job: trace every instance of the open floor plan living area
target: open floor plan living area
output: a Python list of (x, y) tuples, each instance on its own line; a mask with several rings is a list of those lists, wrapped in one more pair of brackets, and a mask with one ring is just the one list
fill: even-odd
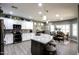
[(79, 46), (78, 42), (79, 36), (79, 27), (78, 29), (79, 25), (78, 26), (79, 18), (78, 16), (79, 12), (79, 7), (78, 3), (0, 3), (0, 38), (1, 36), (0, 41), (0, 55), (75, 55), (79, 54), (79, 50), (78, 46)]

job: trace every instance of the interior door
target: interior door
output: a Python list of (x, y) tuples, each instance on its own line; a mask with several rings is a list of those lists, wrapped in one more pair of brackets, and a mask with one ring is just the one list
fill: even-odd
[(0, 55), (3, 55), (4, 53), (4, 39), (3, 41), (4, 35), (3, 24), (3, 20), (0, 19)]

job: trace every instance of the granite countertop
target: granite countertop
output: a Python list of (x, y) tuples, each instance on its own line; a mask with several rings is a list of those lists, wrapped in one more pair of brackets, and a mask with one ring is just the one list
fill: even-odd
[(51, 36), (47, 34), (42, 34), (39, 36), (34, 36), (32, 40), (34, 40), (44, 44), (48, 44), (47, 43), (52, 40), (52, 36)]
[(26, 37), (32, 40), (34, 40), (41, 43), (46, 44), (50, 41), (51, 41), (53, 36), (52, 36), (48, 34), (40, 34), (40, 36), (38, 36), (34, 33), (23, 33), (24, 37), (28, 36)]

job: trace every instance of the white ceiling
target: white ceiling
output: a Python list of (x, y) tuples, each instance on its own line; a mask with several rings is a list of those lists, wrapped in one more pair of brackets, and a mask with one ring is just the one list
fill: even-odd
[[(13, 13), (13, 15), (24, 17), (28, 18), (31, 17), (35, 20), (40, 21), (44, 21), (46, 20), (42, 20), (42, 16), (46, 15), (47, 16), (47, 20), (52, 21), (59, 21), (62, 16), (63, 20), (75, 18), (78, 16), (78, 12), (77, 5), (79, 4), (72, 3), (74, 4), (70, 3), (43, 3), (42, 7), (39, 7), (37, 3), (13, 3), (15, 4), (9, 3), (5, 3), (7, 4), (0, 4), (1, 5), (3, 10), (5, 11), (3, 12), (9, 14), (10, 11), (14, 12)], [(15, 6), (19, 8), (17, 9), (15, 9), (10, 6)], [(42, 15), (39, 15), (38, 12), (41, 11), (42, 13)], [(56, 14), (59, 14), (60, 16), (61, 17), (56, 17)], [(48, 13), (45, 11), (48, 10)]]

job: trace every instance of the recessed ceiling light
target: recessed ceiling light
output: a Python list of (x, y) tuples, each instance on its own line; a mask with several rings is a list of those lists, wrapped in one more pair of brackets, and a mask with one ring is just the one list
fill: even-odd
[(13, 14), (12, 10), (11, 12), (10, 10), (9, 14)]
[(43, 13), (40, 11), (37, 13), (40, 15)]
[(42, 3), (38, 3), (38, 6), (41, 7), (42, 5)]
[(36, 23), (33, 24), (36, 25)]
[(48, 18), (45, 16), (43, 16), (43, 20), (46, 20)]
[(61, 15), (57, 14), (56, 13), (56, 17), (59, 17)]
[(60, 20), (63, 20), (63, 17), (61, 17)]

